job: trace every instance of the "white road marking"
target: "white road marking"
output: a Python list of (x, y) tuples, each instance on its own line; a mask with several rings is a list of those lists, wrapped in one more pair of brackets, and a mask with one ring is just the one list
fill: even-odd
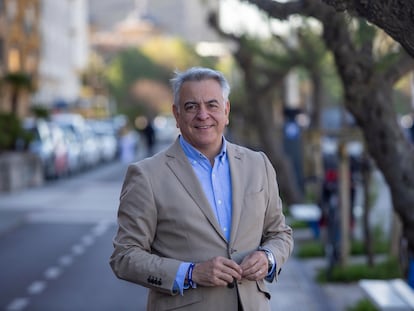
[(20, 311), (24, 309), (28, 305), (29, 301), (29, 299), (27, 298), (16, 298), (6, 307), (6, 311)]
[(108, 229), (110, 225), (110, 223), (106, 221), (101, 221), (99, 224), (92, 229), (93, 234), (97, 237), (103, 235)]
[(88, 234), (81, 238), (83, 245), (88, 246), (92, 245), (93, 244), (95, 240), (93, 236)]
[[(46, 289), (47, 285), (47, 280), (53, 280), (58, 278), (63, 272), (63, 268), (71, 265), (74, 260), (74, 256), (83, 254), (86, 247), (93, 245), (96, 239), (95, 238), (100, 236), (104, 234), (108, 229), (112, 223), (108, 221), (100, 221), (97, 225), (92, 228), (90, 233), (85, 235), (81, 238), (80, 243), (74, 245), (71, 250), (73, 255), (65, 255), (59, 258), (58, 262), (58, 266), (52, 266), (47, 269), (44, 274), (46, 281), (34, 281), (27, 289), (29, 295), (35, 295), (40, 293)], [(24, 297), (15, 298), (6, 308), (5, 311), (21, 311), (28, 306), (30, 301), (29, 298)]]
[(75, 255), (80, 255), (84, 253), (85, 251), (85, 250), (84, 246), (80, 244), (77, 244), (72, 247), (72, 253)]
[(62, 273), (62, 270), (58, 267), (51, 267), (47, 269), (44, 274), (46, 279), (50, 280), (55, 279)]
[(34, 281), (28, 288), (28, 293), (32, 295), (38, 294), (42, 292), (46, 287), (46, 281)]
[(63, 266), (68, 266), (72, 264), (73, 262), (73, 257), (69, 255), (66, 255), (62, 256), (59, 260), (59, 264)]

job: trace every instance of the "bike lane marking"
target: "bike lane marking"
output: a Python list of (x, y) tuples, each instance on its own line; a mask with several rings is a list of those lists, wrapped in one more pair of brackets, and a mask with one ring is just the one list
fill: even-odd
[(31, 283), (27, 288), (27, 297), (18, 297), (12, 300), (6, 307), (6, 311), (21, 311), (28, 307), (30, 303), (30, 297), (36, 295), (41, 294), (47, 287), (48, 281), (56, 280), (64, 271), (66, 267), (68, 267), (74, 262), (75, 258), (85, 253), (87, 247), (91, 246), (95, 243), (96, 239), (104, 234), (110, 226), (110, 222), (106, 221), (102, 221), (92, 227), (91, 232), (86, 234), (81, 237), (80, 242), (72, 246), (71, 250), (69, 255), (64, 255), (59, 258), (57, 266), (49, 266), (44, 273), (44, 280), (38, 280)]

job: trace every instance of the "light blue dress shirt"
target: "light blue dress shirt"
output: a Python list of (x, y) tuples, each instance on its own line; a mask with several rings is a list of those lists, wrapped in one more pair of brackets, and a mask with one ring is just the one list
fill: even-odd
[[(214, 164), (212, 167), (208, 158), (192, 146), (180, 135), (180, 143), (182, 148), (194, 170), (217, 219), (220, 226), (225, 237), (229, 242), (231, 229), (232, 213), (232, 202), (231, 179), (229, 163), (226, 150), (227, 143), (224, 137), (221, 150), (214, 160)], [(189, 268), (190, 262), (183, 262), (178, 269), (173, 290), (179, 291), (182, 296), (184, 289), (188, 289), (189, 286), (184, 285), (185, 277)], [(276, 269), (277, 263), (275, 263), (265, 279), (269, 281), (273, 279)]]
[[(201, 185), (213, 211), (225, 237), (228, 241), (230, 237), (232, 214), (232, 199), (231, 182), (230, 169), (226, 149), (227, 143), (224, 137), (221, 150), (214, 160), (214, 165), (212, 166), (208, 158), (192, 146), (180, 135), (180, 143)], [(174, 289), (178, 288), (181, 294), (183, 294), (185, 276), (189, 267), (190, 263), (184, 262), (180, 266), (176, 276)]]

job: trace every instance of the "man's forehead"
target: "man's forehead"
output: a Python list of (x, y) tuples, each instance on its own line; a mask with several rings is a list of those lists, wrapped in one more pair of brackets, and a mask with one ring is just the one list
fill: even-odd
[(180, 93), (180, 97), (181, 101), (200, 101), (223, 100), (222, 92), (219, 84), (217, 82), (217, 87), (212, 84), (207, 86), (201, 82), (204, 81), (189, 81), (184, 83)]

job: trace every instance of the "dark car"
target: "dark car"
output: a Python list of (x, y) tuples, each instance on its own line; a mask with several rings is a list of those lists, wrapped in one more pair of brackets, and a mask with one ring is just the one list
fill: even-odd
[(29, 151), (37, 155), (41, 160), (43, 168), (45, 178), (49, 179), (56, 177), (57, 173), (56, 171), (54, 145), (52, 137), (50, 128), (48, 124), (45, 120), (41, 119), (31, 118), (26, 118), (22, 123), (24, 130), (28, 131), (32, 136), (32, 140), (28, 147)]

